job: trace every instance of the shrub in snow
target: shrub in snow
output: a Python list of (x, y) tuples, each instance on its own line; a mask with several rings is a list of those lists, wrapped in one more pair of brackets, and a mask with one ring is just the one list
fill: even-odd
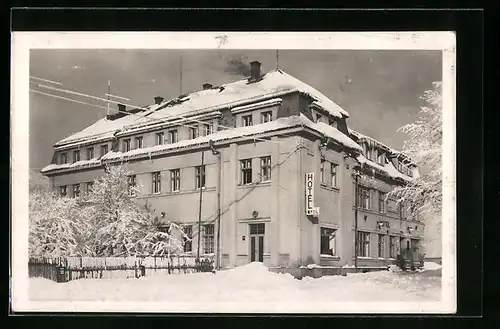
[(399, 254), (397, 257), (396, 262), (396, 264), (402, 271), (406, 271), (407, 269), (407, 262), (405, 258), (401, 255)]

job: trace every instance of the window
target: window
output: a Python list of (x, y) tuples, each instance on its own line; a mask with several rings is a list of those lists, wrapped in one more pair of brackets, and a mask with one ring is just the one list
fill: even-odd
[(164, 143), (164, 133), (162, 132), (158, 132), (160, 133), (156, 133), (156, 134), (155, 137), (156, 135), (155, 145), (163, 145)]
[(60, 186), (59, 188), (60, 196), (62, 197), (66, 197), (67, 195), (67, 187), (65, 186)]
[(126, 139), (124, 140), (123, 141), (122, 150), (123, 152), (127, 152), (130, 151), (130, 145), (131, 141), (130, 139)]
[(261, 181), (270, 181), (271, 179), (271, 157), (269, 156), (265, 157), (263, 157), (260, 159), (261, 169), (260, 167), (261, 173), (260, 171)]
[(336, 128), (338, 127), (338, 124), (336, 120), (330, 119), (329, 120), (329, 125)]
[(325, 184), (325, 161), (326, 163), (325, 159), (321, 159), (320, 168), (320, 177), (321, 181), (320, 179), (321, 184)]
[(173, 130), (169, 131), (169, 141), (170, 143), (174, 143), (178, 142), (178, 134), (177, 130)]
[(192, 250), (192, 225), (188, 225), (183, 228), (183, 248), (184, 252), (191, 252)]
[(92, 147), (90, 148), (88, 148), (87, 151), (87, 159), (89, 160), (94, 158), (94, 148)]
[(385, 258), (385, 235), (381, 234), (378, 234), (378, 257), (381, 258)]
[(371, 202), (370, 193), (370, 189), (367, 188), (363, 186), (358, 186), (358, 207), (362, 208), (363, 209), (371, 209)]
[(331, 186), (333, 187), (337, 187), (337, 172), (338, 166), (339, 165), (331, 163)]
[(62, 164), (67, 164), (67, 153), (61, 153), (60, 158), (61, 165)]
[(79, 197), (80, 195), (80, 185), (78, 184), (74, 184), (73, 187), (73, 197)]
[(101, 145), (101, 156), (102, 156), (108, 153), (108, 145)]
[(372, 150), (373, 151), (371, 147), (367, 146), (366, 147), (366, 157), (367, 159), (372, 161), (373, 159), (373, 154)]
[(380, 213), (386, 213), (386, 196), (387, 194), (383, 192), (379, 191), (379, 206), (378, 208)]
[(261, 122), (264, 123), (272, 121), (272, 111), (265, 111), (267, 112), (262, 112), (261, 115)]
[(213, 133), (213, 125), (209, 124), (204, 124), (204, 129), (205, 135), (209, 135)]
[(265, 234), (265, 224), (263, 223), (260, 223), (256, 224), (250, 224), (250, 234)]
[(180, 169), (170, 170), (171, 186), (171, 190), (172, 192), (181, 190), (180, 189)]
[(321, 118), (322, 120), (322, 115), (316, 112), (316, 122), (320, 122)]
[(190, 139), (194, 139), (198, 137), (198, 132), (199, 132), (197, 127), (193, 127), (189, 128)]
[(160, 172), (153, 172), (152, 175), (152, 193), (160, 193), (161, 191), (161, 176)]
[(336, 231), (335, 229), (327, 228), (321, 228), (321, 232), (320, 249), (322, 255), (336, 255)]
[(385, 153), (383, 151), (379, 150), (378, 149), (377, 163), (381, 165), (384, 165), (385, 163)]
[(195, 167), (195, 175), (196, 189), (203, 188), (205, 187), (205, 176), (206, 178), (205, 171), (205, 166), (199, 166)]
[(86, 185), (86, 192), (88, 193), (92, 192), (93, 184), (93, 182), (87, 182)]
[(406, 204), (405, 206), (404, 202), (400, 202), (399, 206), (399, 210), (400, 216), (401, 218), (405, 218), (407, 217), (406, 214)]
[(242, 126), (252, 126), (253, 124), (252, 119), (252, 115), (245, 115), (247, 116), (242, 116)]
[(240, 160), (241, 174), (241, 184), (251, 184), (252, 182), (252, 160), (250, 159)]
[(204, 253), (209, 254), (214, 252), (214, 224), (208, 224), (204, 225)]
[(142, 136), (140, 137), (136, 137), (135, 140), (135, 148), (138, 149), (144, 148), (143, 147), (143, 138)]
[(358, 232), (358, 256), (363, 257), (369, 257), (370, 255), (370, 234), (365, 232)]
[(390, 258), (396, 258), (397, 256), (397, 244), (399, 240), (398, 237), (392, 236), (390, 236)]
[(80, 161), (80, 152), (79, 150), (75, 150), (73, 154), (73, 162), (77, 162)]
[(128, 181), (128, 191), (129, 195), (134, 196), (136, 192), (135, 189), (136, 185), (136, 175), (131, 175), (127, 177)]
[(397, 201), (392, 198), (389, 198), (387, 201), (387, 208), (388, 212), (394, 213), (398, 213), (398, 206)]

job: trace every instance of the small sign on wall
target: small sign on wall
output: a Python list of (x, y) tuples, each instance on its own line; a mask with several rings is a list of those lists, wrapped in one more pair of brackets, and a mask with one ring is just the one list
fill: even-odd
[(314, 173), (306, 173), (305, 175), (306, 181), (305, 188), (306, 188), (305, 192), (306, 202), (306, 215), (313, 216), (319, 216), (319, 207), (315, 207), (314, 200)]

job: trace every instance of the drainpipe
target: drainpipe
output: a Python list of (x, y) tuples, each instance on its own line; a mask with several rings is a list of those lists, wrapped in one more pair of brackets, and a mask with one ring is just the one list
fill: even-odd
[(355, 170), (354, 174), (355, 178), (355, 203), (354, 224), (354, 236), (355, 234), (354, 242), (355, 246), (354, 251), (355, 249), (354, 258), (354, 265), (357, 273), (358, 266), (357, 268), (358, 247), (358, 197), (359, 199), (358, 192), (358, 180), (359, 174)]
[(201, 228), (202, 208), (202, 199), (204, 184), (202, 184), (205, 175), (204, 164), (204, 150), (201, 151), (201, 157), (200, 178), (200, 185), (199, 206), (198, 227), (198, 233), (197, 258), (198, 263), (199, 261), (200, 253), (201, 233)]
[(220, 249), (220, 241), (221, 209), (221, 186), (222, 188), (221, 175), (222, 167), (221, 152), (215, 149), (213, 145), (213, 141), (211, 139), (209, 142), (212, 153), (217, 156), (217, 168), (218, 176), (217, 185), (218, 183), (217, 190), (217, 222), (216, 227), (217, 225), (216, 260), (216, 269), (219, 270), (220, 268), (220, 260), (221, 256)]

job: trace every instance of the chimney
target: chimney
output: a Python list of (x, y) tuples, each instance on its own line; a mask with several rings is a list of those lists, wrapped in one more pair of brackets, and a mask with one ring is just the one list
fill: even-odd
[(126, 111), (126, 106), (122, 104), (118, 104), (118, 110), (119, 112)]
[(154, 96), (154, 101), (156, 105), (158, 105), (162, 103), (164, 99), (163, 97), (157, 96), (155, 98)]
[(250, 61), (251, 71), (251, 78), (252, 80), (256, 80), (260, 79), (261, 75), (260, 71), (261, 65), (261, 63), (257, 61), (252, 61), (251, 63)]
[(208, 83), (204, 83), (203, 86), (203, 90), (207, 90), (212, 88), (213, 86), (212, 84)]

